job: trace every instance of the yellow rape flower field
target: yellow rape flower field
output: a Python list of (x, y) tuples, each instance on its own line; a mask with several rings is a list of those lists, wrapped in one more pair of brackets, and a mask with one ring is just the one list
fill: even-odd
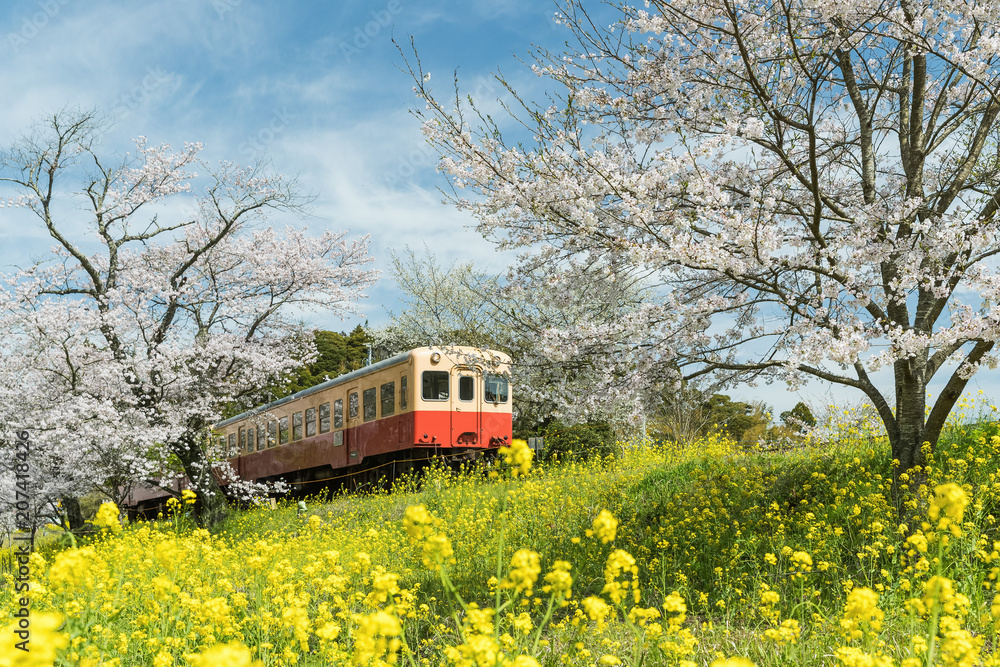
[[(177, 503), (163, 520), (118, 527), (112, 506), (97, 513), (100, 535), (73, 548), (49, 546), (32, 555), (32, 651), (25, 655), (4, 638), (0, 665), (228, 666), (343, 665), (432, 665), (492, 667), (643, 665), (735, 667), (778, 665), (902, 666), (998, 665), (1000, 542), (996, 517), (1000, 495), (1000, 427), (981, 418), (973, 426), (952, 425), (926, 466), (905, 478), (898, 508), (891, 489), (891, 466), (885, 441), (855, 420), (828, 441), (796, 443), (782, 450), (750, 451), (718, 436), (683, 446), (624, 441), (617, 456), (601, 460), (534, 464), (524, 442), (515, 441), (498, 470), (430, 471), (419, 485), (405, 480), (392, 492), (312, 501), (304, 514), (291, 505), (237, 512), (214, 534), (191, 526), (188, 503)], [(10, 572), (2, 612), (9, 618), (19, 607)]]

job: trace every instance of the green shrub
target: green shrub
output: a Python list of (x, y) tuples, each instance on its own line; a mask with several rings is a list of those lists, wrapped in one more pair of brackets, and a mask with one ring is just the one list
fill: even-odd
[(543, 428), (544, 446), (542, 458), (548, 460), (555, 458), (562, 460), (571, 459), (583, 459), (613, 455), (617, 450), (614, 433), (607, 423), (587, 423), (568, 426), (558, 420), (550, 423)]

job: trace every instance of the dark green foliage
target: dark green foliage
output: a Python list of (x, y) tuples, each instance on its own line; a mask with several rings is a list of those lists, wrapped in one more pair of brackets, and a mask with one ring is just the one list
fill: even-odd
[(817, 422), (810, 409), (803, 402), (799, 402), (789, 411), (785, 411), (780, 414), (780, 419), (786, 426), (795, 431), (804, 431), (806, 427), (814, 427)]
[[(748, 402), (734, 401), (727, 395), (702, 391), (692, 385), (683, 385), (679, 388), (663, 388), (656, 408), (648, 422), (648, 432), (654, 439), (675, 442), (690, 442), (713, 433), (721, 433), (738, 442), (754, 443), (761, 440), (786, 439), (797, 434), (799, 430), (771, 426), (771, 415), (768, 407), (760, 401)], [(795, 416), (807, 415), (814, 425), (815, 420), (805, 405), (800, 403), (792, 412)]]
[(568, 426), (557, 420), (551, 422), (542, 429), (541, 434), (544, 438), (543, 458), (549, 460), (556, 458), (565, 460), (569, 458), (584, 459), (594, 456), (605, 456), (616, 452), (615, 435), (610, 426), (603, 422), (580, 424)]
[(271, 388), (274, 399), (283, 397), (324, 382), (328, 378), (333, 378), (348, 372), (362, 368), (367, 364), (369, 344), (371, 340), (365, 328), (359, 325), (350, 334), (327, 331), (316, 331), (314, 335), (316, 348), (319, 356), (314, 362), (301, 368), (283, 383)]
[(753, 430), (761, 431), (762, 436), (770, 420), (766, 407), (761, 404), (732, 401), (728, 395), (720, 394), (714, 394), (702, 407), (705, 416), (704, 421), (707, 431), (716, 430), (726, 434), (736, 441), (741, 441), (747, 432)]

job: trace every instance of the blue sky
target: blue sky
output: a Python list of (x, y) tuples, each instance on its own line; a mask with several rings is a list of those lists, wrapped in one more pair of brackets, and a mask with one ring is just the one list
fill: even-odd
[[(389, 251), (428, 244), (443, 262), (472, 260), (485, 270), (502, 271), (507, 261), (468, 227), (473, 219), (443, 203), (438, 188), (446, 185), (410, 111), (417, 103), (392, 38), (407, 46), (411, 35), (437, 91), (447, 90), (456, 67), (466, 92), (472, 92), (491, 109), (499, 90), (491, 76), (498, 68), (527, 99), (541, 97), (545, 84), (515, 59), (527, 56), (531, 43), (558, 49), (568, 36), (553, 20), (556, 6), (544, 0), (388, 0), (327, 2), (258, 0), (14, 0), (0, 6), (0, 82), (7, 94), (0, 115), (0, 146), (12, 142), (38, 118), (66, 106), (94, 107), (111, 116), (115, 124), (105, 140), (110, 151), (128, 151), (130, 138), (141, 135), (179, 147), (186, 141), (202, 141), (206, 159), (249, 163), (262, 156), (270, 159), (278, 172), (298, 178), (304, 191), (316, 197), (306, 225), (373, 234), (372, 252), (380, 268), (386, 268)], [(6, 208), (0, 220), (0, 262), (4, 272), (51, 245), (39, 228), (21, 224)], [(765, 400), (781, 412), (803, 397), (817, 403), (827, 401), (827, 387), (812, 384), (796, 395), (775, 386), (731, 391), (736, 397)], [(399, 294), (385, 278), (370, 291), (364, 314), (373, 325), (386, 320), (386, 308), (399, 308)], [(316, 316), (310, 323), (330, 329), (349, 329), (366, 318), (342, 320), (331, 314)], [(835, 390), (829, 397), (846, 404), (858, 401), (859, 394)], [(969, 386), (991, 389), (993, 383), (984, 375)]]
[[(153, 143), (203, 142), (207, 159), (248, 163), (266, 156), (280, 174), (297, 177), (304, 192), (316, 196), (307, 225), (373, 234), (372, 252), (383, 267), (389, 251), (429, 244), (443, 261), (473, 259), (487, 268), (502, 269), (506, 262), (468, 226), (472, 219), (441, 203), (444, 180), (433, 168), (434, 158), (409, 111), (417, 102), (392, 38), (406, 47), (412, 34), (425, 67), (444, 88), (457, 67), (463, 81), (486, 98), (496, 89), (490, 74), (499, 67), (514, 71), (530, 89), (535, 79), (514, 58), (526, 54), (531, 42), (551, 44), (561, 38), (553, 23), (554, 5), (529, 1), (378, 0), (371, 2), (279, 2), (267, 0), (186, 0), (121, 2), (70, 0), (35, 0), (4, 3), (0, 13), (0, 48), (6, 66), (0, 72), (7, 93), (0, 124), (0, 145), (7, 145), (41, 116), (68, 105), (99, 109), (113, 118), (115, 125), (105, 141), (110, 150), (129, 150), (129, 138), (144, 135)], [(9, 222), (0, 224), (0, 261), (7, 270), (29, 250), (44, 251), (50, 244), (35, 230)], [(385, 306), (395, 308), (399, 301), (390, 281), (384, 280), (372, 290), (363, 310), (372, 324), (386, 319)], [(314, 323), (332, 328), (352, 327), (357, 320), (342, 322), (335, 316), (319, 316)]]

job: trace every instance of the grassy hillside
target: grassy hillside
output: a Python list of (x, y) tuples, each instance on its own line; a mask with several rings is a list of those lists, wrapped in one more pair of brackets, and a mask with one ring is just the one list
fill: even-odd
[[(116, 528), (110, 520), (101, 537), (76, 549), (46, 549), (32, 556), (32, 657), (44, 659), (42, 644), (58, 648), (57, 664), (76, 665), (453, 665), (747, 665), (871, 665), (991, 665), (1000, 610), (994, 588), (1000, 566), (995, 504), (1000, 500), (1000, 437), (995, 426), (982, 420), (976, 427), (953, 426), (899, 510), (892, 502), (887, 447), (872, 435), (844, 429), (835, 438), (786, 451), (745, 452), (723, 438), (710, 438), (682, 448), (623, 442), (620, 454), (607, 460), (552, 465), (515, 476), (517, 468), (458, 475), (436, 470), (419, 489), (403, 483), (395, 493), (338, 499), (297, 516), (294, 506), (237, 513), (216, 535), (192, 528), (182, 506), (161, 522)], [(4, 598), (1, 613), (17, 611), (17, 595)]]

